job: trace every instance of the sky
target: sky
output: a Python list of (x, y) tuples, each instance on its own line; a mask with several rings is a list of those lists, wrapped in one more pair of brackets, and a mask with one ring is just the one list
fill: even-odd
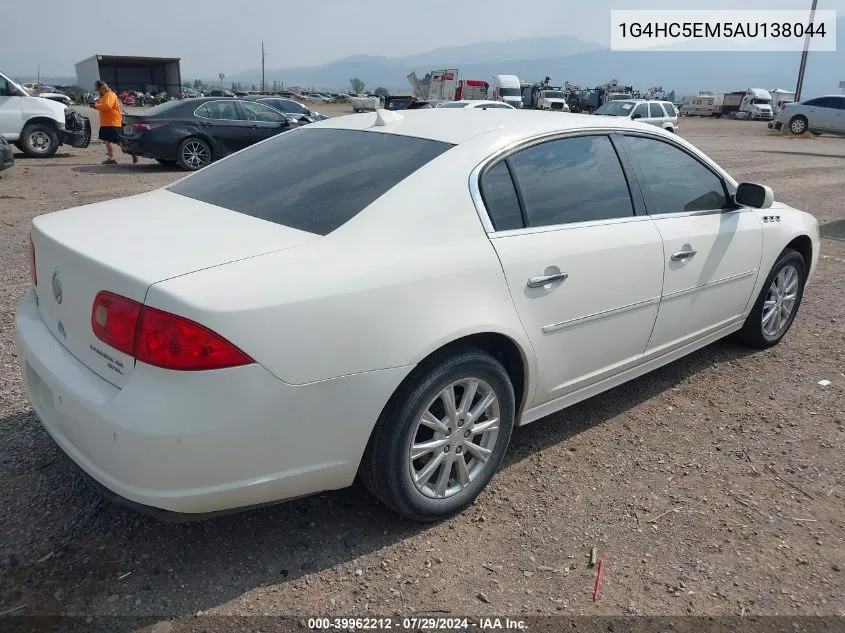
[[(812, 0), (649, 0), (425, 0), (320, 0), (314, 3), (280, 0), (67, 0), (0, 0), (0, 69), (14, 75), (35, 75), (39, 65), (42, 75), (74, 76), (74, 64), (94, 54), (181, 57), (183, 77), (216, 77), (218, 73), (233, 74), (260, 66), (262, 39), (268, 54), (267, 68), (275, 69), (318, 65), (353, 55), (399, 57), (446, 46), (538, 36), (569, 35), (606, 45), (610, 42), (610, 9), (809, 9)], [(819, 0), (818, 9), (834, 9), (845, 16), (845, 0)], [(24, 28), (7, 28), (8, 24), (29, 25)]]

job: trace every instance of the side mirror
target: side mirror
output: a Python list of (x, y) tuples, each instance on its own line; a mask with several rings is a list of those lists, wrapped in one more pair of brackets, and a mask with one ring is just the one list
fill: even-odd
[(632, 119), (633, 120), (639, 119), (643, 117), (642, 116), (641, 114), (633, 114)]
[(739, 205), (759, 209), (766, 209), (771, 207), (774, 201), (773, 191), (770, 187), (753, 183), (743, 182), (738, 185), (734, 198), (735, 202)]

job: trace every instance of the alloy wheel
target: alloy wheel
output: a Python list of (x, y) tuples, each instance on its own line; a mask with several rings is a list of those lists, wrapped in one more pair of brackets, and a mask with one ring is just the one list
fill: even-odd
[(208, 149), (206, 145), (198, 141), (192, 141), (185, 144), (183, 151), (183, 158), (185, 163), (193, 169), (198, 169), (204, 166), (208, 163), (210, 158)]
[(409, 451), (409, 465), (412, 480), (418, 491), (429, 498), (440, 499), (450, 498), (460, 493), (489, 466), (488, 461), (495, 447), (500, 427), (500, 403), (492, 387), (484, 381), (476, 378), (467, 378), (452, 383), (442, 390), (430, 403), (417, 423)]
[(775, 277), (770, 286), (763, 304), (761, 321), (763, 332), (767, 337), (775, 337), (787, 325), (794, 310), (797, 298), (798, 286), (800, 277), (797, 269), (792, 265), (787, 265), (782, 268)]

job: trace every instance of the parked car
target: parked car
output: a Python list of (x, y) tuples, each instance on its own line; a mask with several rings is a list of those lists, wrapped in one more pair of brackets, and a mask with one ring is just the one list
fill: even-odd
[(14, 154), (11, 146), (1, 134), (0, 137), (0, 172), (10, 168), (14, 165)]
[(802, 134), (807, 131), (845, 134), (845, 96), (839, 95), (830, 95), (810, 99), (800, 102), (787, 102), (769, 126), (780, 130), (785, 124), (793, 134)]
[(28, 156), (35, 158), (47, 158), (53, 156), (61, 145), (66, 144), (76, 148), (89, 147), (91, 136), (91, 128), (89, 119), (77, 113), (58, 102), (33, 96), (28, 90), (0, 71), (0, 133), (8, 142), (16, 144), (18, 148)]
[(819, 259), (818, 223), (812, 215), (774, 201), (770, 187), (737, 181), (692, 144), (655, 126), (639, 125), (621, 117), (551, 116), (547, 113), (420, 110), (333, 118), (279, 135), (156, 191), (34, 217), (31, 228), (32, 283), (16, 311), (16, 338), (29, 401), (49, 433), (76, 464), (119, 499), (143, 511), (174, 519), (259, 505), (350, 485), (358, 475), (382, 502), (413, 521), (434, 521), (463, 510), (483, 490), (503, 461), (513, 426), (527, 424), (681, 358), (729, 334), (757, 349), (776, 345), (788, 332)]
[(511, 105), (503, 101), (477, 100), (462, 100), (458, 101), (442, 101), (437, 104), (436, 108), (468, 108), (472, 109), (476, 108), (487, 109), (516, 109)]
[(601, 115), (627, 118), (660, 127), (670, 132), (676, 132), (678, 128), (678, 112), (671, 102), (654, 100), (613, 100), (606, 103), (594, 111), (592, 115)]
[(281, 112), (295, 116), (300, 119), (305, 116), (310, 122), (324, 120), (330, 118), (313, 110), (302, 104), (290, 99), (273, 96), (256, 95), (249, 97), (249, 100), (253, 100), (267, 105)]
[(208, 97), (181, 101), (170, 101), (138, 114), (125, 115), (121, 147), (129, 155), (152, 158), (163, 164), (177, 164), (185, 170), (198, 170), (216, 160), (260, 141), (297, 127), (300, 125), (285, 115), (264, 104), (240, 99)]

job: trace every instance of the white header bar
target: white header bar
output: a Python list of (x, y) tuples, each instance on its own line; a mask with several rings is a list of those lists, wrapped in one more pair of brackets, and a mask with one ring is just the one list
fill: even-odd
[(653, 51), (803, 51), (806, 38), (810, 38), (810, 51), (836, 51), (836, 10), (817, 10), (811, 23), (809, 11), (803, 10), (611, 10), (611, 50), (618, 51), (648, 50)]

